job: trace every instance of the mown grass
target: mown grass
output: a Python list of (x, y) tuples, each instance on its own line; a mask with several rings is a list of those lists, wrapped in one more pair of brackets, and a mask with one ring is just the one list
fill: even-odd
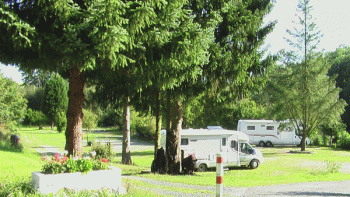
[[(336, 168), (334, 164), (339, 163), (345, 163), (350, 164), (350, 151), (346, 151), (323, 147), (308, 147), (307, 149), (311, 154), (290, 153), (290, 151), (296, 152), (301, 149), (297, 147), (277, 147), (273, 148), (259, 148), (264, 154), (265, 162), (256, 169), (252, 170), (245, 168), (234, 168), (224, 173), (224, 185), (234, 187), (247, 187), (319, 181), (331, 181), (350, 180), (350, 171), (339, 172)], [(32, 171), (41, 171), (41, 164), (40, 156), (35, 149), (44, 145), (56, 147), (59, 150), (63, 151), (65, 140), (65, 135), (56, 131), (51, 131), (49, 127), (39, 130), (38, 128), (22, 127), (19, 131), (23, 147), (23, 151), (17, 151), (5, 144), (0, 144), (0, 196), (5, 196), (15, 193), (20, 193), (24, 196), (41, 196), (32, 192), (29, 183)], [(209, 186), (215, 186), (216, 171), (212, 171), (201, 173), (196, 171), (195, 175), (172, 175), (142, 174), (141, 171), (150, 169), (154, 153), (153, 149), (132, 151), (131, 156), (134, 165), (124, 165), (120, 164), (121, 158), (121, 149), (115, 149), (114, 152), (115, 157), (111, 161), (113, 165), (121, 168), (123, 174), (134, 175), (157, 180), (196, 185)], [(128, 190), (127, 196), (157, 196), (156, 192), (150, 188), (158, 188), (164, 190), (174, 190), (166, 186), (156, 186), (152, 184), (134, 180), (123, 179), (123, 184)], [(89, 133), (89, 139), (105, 140), (120, 139), (122, 134), (112, 129), (108, 129), (103, 132), (97, 132)], [(74, 194), (64, 191), (56, 196), (86, 196), (88, 193)], [(179, 192), (193, 193), (196, 191), (189, 189), (175, 189)], [(98, 196), (109, 196), (114, 194), (106, 193), (99, 193)], [(84, 151), (89, 152), (92, 147), (84, 147)]]
[[(278, 147), (274, 148), (263, 148), (261, 150), (265, 156), (265, 162), (256, 169), (252, 170), (245, 168), (232, 168), (224, 173), (224, 185), (234, 187), (248, 187), (272, 185), (283, 184), (307, 182), (326, 181), (333, 181), (350, 180), (350, 172), (339, 172), (339, 168), (334, 170), (332, 164), (344, 162), (350, 163), (350, 151), (336, 150), (330, 148), (320, 147), (322, 148), (315, 147), (306, 149), (312, 153), (310, 154), (290, 153), (288, 152), (298, 150), (301, 148), (293, 147)], [(141, 176), (158, 180), (181, 183), (208, 186), (215, 186), (215, 180), (216, 172), (212, 170), (212, 171), (201, 173), (196, 171), (196, 175), (190, 176), (155, 175), (152, 174), (142, 175)]]

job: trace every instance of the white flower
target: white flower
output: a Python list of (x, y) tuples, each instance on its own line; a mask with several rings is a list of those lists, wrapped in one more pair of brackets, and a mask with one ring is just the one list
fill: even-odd
[(91, 156), (94, 157), (96, 156), (96, 152), (94, 150), (92, 153), (91, 151)]

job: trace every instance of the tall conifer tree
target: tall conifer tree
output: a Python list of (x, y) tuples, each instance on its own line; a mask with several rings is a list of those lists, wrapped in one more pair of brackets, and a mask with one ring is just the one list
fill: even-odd
[(122, 51), (133, 46), (131, 37), (133, 32), (138, 32), (149, 19), (148, 15), (152, 14), (152, 9), (143, 6), (142, 2), (110, 0), (75, 0), (69, 1), (63, 0), (41, 1), (25, 0), (21, 1), (11, 0), (0, 1), (0, 26), (2, 34), (0, 41), (0, 61), (6, 64), (19, 64), (22, 69), (39, 69), (57, 71), (66, 75), (69, 79), (69, 102), (67, 114), (66, 148), (70, 154), (81, 155), (83, 150), (82, 144), (83, 136), (82, 127), (84, 95), (84, 84), (94, 77), (94, 72), (107, 67), (120, 67), (127, 66), (127, 54), (123, 54)]
[(306, 138), (316, 131), (322, 123), (330, 123), (339, 120), (340, 115), (343, 111), (346, 104), (344, 100), (338, 98), (340, 89), (335, 87), (335, 76), (328, 77), (327, 75), (330, 65), (324, 58), (322, 53), (315, 53), (320, 36), (320, 32), (316, 28), (316, 24), (313, 22), (311, 13), (312, 7), (309, 0), (300, 0), (298, 6), (298, 10), (300, 14), (298, 24), (301, 28), (295, 27), (294, 31), (288, 30), (292, 38), (287, 40), (291, 45), (295, 47), (298, 51), (286, 53), (284, 61), (284, 65), (277, 66), (271, 75), (272, 77), (268, 87), (271, 92), (273, 108), (271, 111), (276, 119), (289, 119), (294, 125), (302, 138), (301, 147), (301, 151), (305, 151), (306, 147)]

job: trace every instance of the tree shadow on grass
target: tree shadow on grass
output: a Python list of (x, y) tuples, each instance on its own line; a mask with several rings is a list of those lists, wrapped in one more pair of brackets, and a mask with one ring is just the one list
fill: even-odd
[[(154, 151), (152, 150), (148, 150), (150, 151), (145, 151), (131, 152), (131, 157), (136, 156), (152, 156), (154, 155)], [(122, 157), (122, 153), (117, 153), (116, 156), (118, 157)]]

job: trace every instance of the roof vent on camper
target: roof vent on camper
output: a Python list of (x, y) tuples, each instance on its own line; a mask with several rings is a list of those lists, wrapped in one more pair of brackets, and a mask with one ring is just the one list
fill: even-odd
[(222, 129), (224, 129), (220, 126), (207, 126), (208, 131), (209, 130)]

